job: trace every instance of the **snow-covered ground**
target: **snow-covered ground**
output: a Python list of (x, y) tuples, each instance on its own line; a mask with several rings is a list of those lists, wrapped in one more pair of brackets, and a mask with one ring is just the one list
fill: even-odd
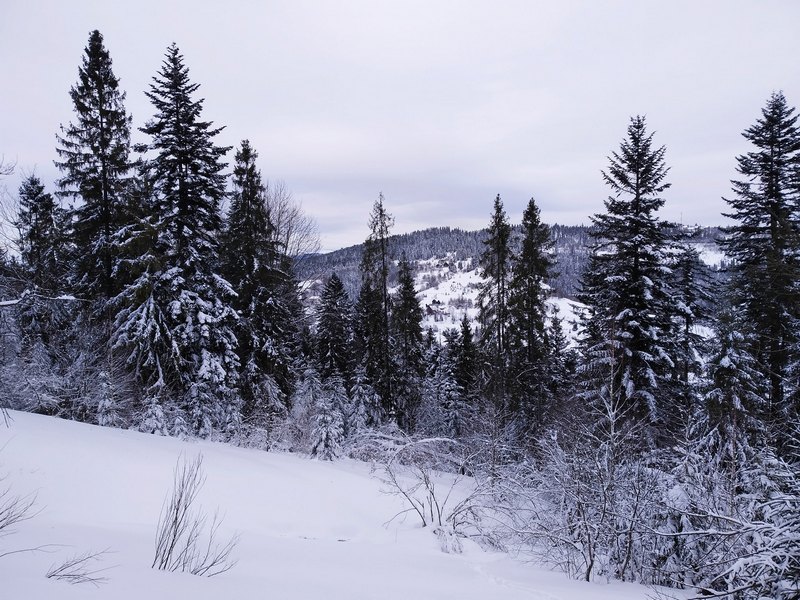
[[(244, 449), (216, 443), (172, 439), (63, 421), (48, 417), (12, 412), (8, 428), (0, 422), (0, 472), (6, 476), (0, 490), (10, 486), (16, 495), (37, 494), (35, 517), (17, 525), (15, 534), (0, 538), (0, 553), (49, 544), (42, 551), (0, 555), (0, 599), (13, 600), (112, 598), (116, 600), (276, 598), (287, 599), (453, 599), (644, 600), (650, 590), (633, 584), (591, 584), (569, 580), (562, 574), (523, 564), (503, 554), (486, 552), (467, 542), (461, 555), (443, 553), (435, 536), (411, 519), (389, 521), (403, 506), (398, 497), (386, 495), (366, 464), (350, 461), (327, 463), (292, 455)], [(206, 481), (198, 500), (211, 513), (217, 506), (226, 516), (220, 535), (242, 534), (235, 552), (240, 562), (230, 571), (213, 578), (151, 570), (155, 529), (164, 496), (172, 483), (172, 471), (180, 455), (192, 456), (203, 454)], [(78, 553), (108, 549), (99, 565), (108, 581), (100, 586), (70, 584), (43, 576), (50, 566)]]

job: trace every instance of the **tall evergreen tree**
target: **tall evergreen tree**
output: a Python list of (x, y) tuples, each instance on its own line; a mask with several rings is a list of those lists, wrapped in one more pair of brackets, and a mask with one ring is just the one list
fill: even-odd
[(582, 366), (586, 399), (602, 398), (627, 418), (648, 423), (652, 443), (656, 443), (671, 417), (667, 388), (663, 384), (673, 366), (667, 340), (671, 322), (667, 283), (670, 274), (667, 265), (668, 225), (654, 214), (665, 204), (660, 194), (671, 185), (665, 181), (668, 171), (664, 159), (665, 147), (653, 148), (652, 134), (648, 134), (644, 116), (632, 117), (619, 152), (613, 152), (603, 178), (614, 194), (605, 201), (606, 213), (593, 216), (593, 252), (582, 284), (581, 301), (589, 306), (584, 318), (584, 362)]
[(532, 198), (523, 213), (522, 228), (523, 237), (519, 254), (513, 258), (513, 272), (509, 285), (508, 311), (509, 315), (508, 337), (510, 350), (513, 355), (509, 386), (514, 411), (521, 410), (529, 426), (537, 427), (542, 424), (546, 407), (549, 402), (550, 353), (547, 326), (547, 283), (554, 261), (549, 251), (553, 244), (548, 227), (541, 222), (539, 208)]
[(233, 190), (230, 196), (230, 205), (220, 253), (226, 279), (233, 285), (237, 292), (240, 309), (252, 299), (266, 272), (274, 268), (278, 260), (278, 252), (272, 231), (273, 227), (266, 204), (266, 190), (262, 180), (261, 173), (256, 164), (258, 154), (248, 140), (242, 140), (240, 148), (236, 151), (232, 180)]
[(321, 295), (318, 315), (317, 334), (317, 350), (322, 376), (327, 378), (337, 373), (343, 378), (345, 385), (349, 387), (352, 383), (354, 370), (352, 346), (352, 316), (353, 308), (340, 278), (334, 272), (326, 284)]
[(399, 418), (394, 391), (392, 387), (390, 329), (391, 301), (388, 289), (389, 268), (391, 259), (388, 240), (393, 218), (384, 207), (384, 198), (381, 193), (373, 206), (369, 221), (370, 234), (364, 244), (361, 266), (362, 285), (357, 308), (357, 315), (361, 352), (367, 375), (375, 390), (381, 398), (386, 416), (395, 421)]
[(746, 446), (764, 447), (763, 423), (757, 417), (762, 413), (767, 396), (767, 381), (756, 368), (755, 360), (749, 352), (745, 336), (741, 332), (743, 323), (737, 322), (736, 316), (726, 309), (718, 318), (715, 346), (707, 364), (708, 386), (705, 395), (705, 408), (706, 430), (715, 433), (714, 454), (723, 453), (739, 467), (744, 466), (746, 460), (739, 460), (738, 453)]
[(22, 283), (26, 287), (16, 308), (16, 318), (21, 336), (20, 356), (26, 364), (39, 366), (44, 371), (62, 372), (68, 362), (65, 358), (65, 351), (73, 340), (70, 335), (75, 315), (71, 308), (63, 302), (51, 299), (54, 294), (66, 287), (65, 277), (67, 270), (66, 215), (51, 194), (45, 192), (44, 186), (36, 175), (29, 175), (23, 180), (19, 190), (19, 210), (16, 225), (19, 235), (19, 247), (22, 266)]
[(475, 407), (479, 384), (479, 367), (480, 360), (479, 351), (475, 343), (471, 324), (466, 314), (462, 318), (458, 334), (453, 340), (448, 342), (449, 354), (453, 370), (453, 378), (458, 388), (460, 400), (466, 405)]
[(419, 417), (416, 424), (416, 432), (426, 436), (444, 436), (452, 438), (461, 437), (468, 429), (471, 413), (469, 405), (465, 403), (453, 375), (452, 347), (450, 345), (443, 347), (434, 342), (427, 351), (425, 358), (426, 371), (424, 379), (421, 383), (422, 396)]
[(789, 401), (798, 384), (789, 379), (789, 366), (798, 359), (800, 328), (800, 131), (794, 108), (790, 107), (782, 93), (772, 93), (757, 122), (742, 134), (756, 149), (737, 158), (737, 170), (744, 178), (733, 182), (734, 197), (726, 200), (732, 209), (727, 215), (737, 223), (725, 229), (727, 236), (720, 242), (733, 263), (733, 303), (744, 315), (742, 322), (750, 325), (748, 335), (753, 341), (752, 352), (758, 361), (760, 370), (769, 379), (769, 400), (764, 417), (776, 426), (800, 411), (800, 396), (791, 407)]
[(147, 95), (157, 112), (141, 131), (152, 137), (147, 149), (153, 153), (143, 164), (143, 175), (152, 186), (152, 198), (147, 202), (151, 213), (142, 232), (153, 244), (141, 254), (146, 264), (137, 280), (116, 299), (121, 306), (116, 323), (116, 346), (127, 348), (129, 362), (135, 364), (140, 377), (149, 385), (151, 396), (163, 401), (171, 395), (179, 401), (174, 428), (178, 430), (186, 423), (192, 432), (207, 436), (213, 429), (236, 423), (238, 416), (238, 400), (234, 392), (238, 362), (233, 326), (237, 317), (230, 303), (234, 293), (229, 284), (218, 272), (218, 238), (221, 227), (220, 203), (225, 195), (224, 155), (229, 148), (215, 146), (213, 139), (221, 130), (200, 119), (203, 101), (193, 99), (199, 85), (190, 82), (187, 68), (175, 44), (168, 48), (164, 62)]
[(672, 337), (674, 349), (673, 359), (674, 365), (673, 394), (680, 403), (679, 407), (687, 417), (694, 411), (694, 404), (697, 399), (698, 380), (702, 375), (702, 369), (708, 350), (707, 338), (699, 331), (698, 326), (708, 326), (710, 322), (709, 313), (713, 300), (709, 292), (710, 276), (708, 267), (701, 262), (699, 254), (695, 248), (689, 245), (681, 245), (673, 261), (673, 292), (672, 297), (675, 308)]
[(556, 305), (551, 309), (550, 320), (548, 326), (549, 373), (548, 382), (550, 389), (550, 396), (555, 404), (566, 398), (567, 394), (571, 393), (577, 358), (574, 349), (570, 347), (570, 343), (564, 331), (563, 322), (559, 309)]
[(70, 91), (75, 113), (75, 121), (66, 127), (62, 126), (57, 151), (60, 160), (55, 162), (64, 175), (58, 182), (61, 196), (76, 198), (78, 202), (72, 212), (72, 235), (77, 250), (74, 269), (75, 283), (79, 291), (91, 298), (110, 299), (120, 288), (118, 282), (122, 274), (116, 272), (117, 256), (114, 234), (125, 223), (124, 204), (131, 166), (129, 159), (131, 118), (124, 108), (125, 93), (120, 90), (119, 81), (112, 69), (112, 62), (99, 31), (93, 30), (90, 36), (78, 75), (78, 82)]
[(19, 190), (19, 211), (16, 224), (19, 234), (19, 246), (22, 263), (33, 286), (52, 291), (66, 289), (64, 278), (67, 263), (66, 222), (65, 212), (56, 202), (52, 195), (45, 192), (44, 186), (36, 175), (30, 175), (23, 180)]
[(288, 276), (281, 268), (282, 260), (273, 235), (273, 228), (266, 202), (266, 190), (256, 163), (258, 155), (247, 140), (243, 140), (235, 156), (231, 202), (220, 249), (222, 270), (237, 294), (231, 301), (240, 317), (236, 328), (240, 366), (239, 390), (243, 403), (243, 417), (260, 420), (285, 411), (286, 399), (290, 390), (287, 374), (289, 368), (292, 329), (289, 325), (291, 317), (282, 297), (282, 283)]
[(509, 313), (508, 300), (512, 253), (510, 246), (511, 230), (499, 193), (494, 201), (494, 208), (480, 261), (483, 276), (486, 280), (481, 289), (478, 298), (480, 308), (479, 319), (482, 327), (481, 344), (487, 356), (487, 395), (499, 410), (507, 412), (510, 408), (507, 387), (507, 380), (509, 361), (509, 346), (507, 335), (509, 324)]
[(409, 432), (413, 426), (414, 412), (420, 401), (421, 378), (423, 374), (423, 352), (422, 311), (416, 292), (411, 266), (404, 252), (398, 265), (398, 288), (392, 306), (391, 324), (392, 332), (392, 357), (395, 365), (392, 371), (395, 382), (394, 386), (398, 415), (398, 424)]

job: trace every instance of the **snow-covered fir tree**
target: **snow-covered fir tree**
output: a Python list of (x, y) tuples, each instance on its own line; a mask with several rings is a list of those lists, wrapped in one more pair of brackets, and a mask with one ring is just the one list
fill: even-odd
[(351, 406), (351, 411), (348, 417), (349, 432), (353, 434), (366, 428), (378, 426), (383, 422), (384, 416), (380, 397), (369, 382), (365, 368), (361, 364), (355, 371), (353, 384), (350, 390)]
[(452, 365), (454, 380), (458, 388), (460, 400), (466, 405), (474, 408), (477, 406), (480, 389), (479, 373), (480, 367), (480, 353), (473, 336), (472, 325), (465, 314), (460, 324), (458, 335), (448, 340), (448, 351)]
[(420, 389), (423, 370), (423, 352), (422, 311), (416, 292), (411, 265), (403, 254), (398, 266), (398, 287), (393, 299), (391, 318), (391, 348), (393, 362), (392, 375), (394, 382), (393, 386), (397, 408), (397, 423), (403, 430), (410, 431), (414, 428), (414, 414), (420, 402)]
[(388, 283), (390, 263), (389, 233), (394, 221), (384, 205), (384, 198), (381, 193), (373, 206), (368, 223), (371, 232), (364, 244), (360, 270), (362, 282), (356, 309), (357, 360), (363, 363), (371, 384), (382, 400), (384, 414), (387, 418), (396, 422), (398, 417), (398, 409), (392, 384), (391, 337), (390, 325), (391, 305)]
[(675, 403), (675, 408), (688, 417), (698, 399), (698, 393), (701, 383), (700, 379), (708, 351), (707, 335), (701, 328), (710, 326), (709, 315), (714, 302), (710, 291), (710, 275), (708, 267), (701, 262), (698, 250), (687, 244), (681, 244), (672, 262), (673, 279), (672, 284), (672, 297), (675, 307), (672, 328), (674, 374), (671, 385)]
[(67, 215), (50, 193), (45, 192), (45, 188), (38, 176), (31, 174), (24, 179), (19, 189), (19, 208), (15, 224), (18, 234), (18, 245), (22, 264), (25, 271), (25, 278), (34, 289), (42, 289), (50, 293), (66, 290), (65, 278), (68, 268)]
[(669, 169), (664, 162), (665, 147), (653, 147), (653, 133), (648, 133), (644, 116), (632, 117), (618, 153), (613, 151), (602, 177), (613, 193), (605, 202), (606, 212), (593, 216), (593, 253), (583, 280), (580, 298), (588, 307), (584, 317), (582, 376), (583, 396), (588, 402), (604, 398), (621, 408), (630, 419), (643, 421), (649, 424), (647, 437), (651, 444), (661, 444), (670, 427), (673, 413), (665, 382), (673, 366), (669, 337), (672, 311), (668, 295), (669, 270), (667, 256), (669, 226), (655, 215), (665, 202), (661, 195), (670, 185), (665, 181)]
[(62, 127), (57, 150), (59, 159), (56, 163), (64, 175), (58, 181), (61, 196), (77, 199), (72, 211), (71, 227), (72, 239), (78, 249), (73, 265), (73, 278), (76, 289), (88, 298), (107, 300), (120, 291), (123, 273), (118, 270), (117, 249), (114, 237), (118, 230), (128, 222), (129, 216), (124, 214), (131, 167), (129, 158), (131, 117), (124, 107), (125, 93), (119, 88), (119, 80), (113, 72), (111, 59), (100, 32), (94, 29), (90, 35), (78, 74), (78, 82), (70, 90), (75, 116), (74, 122)]
[(323, 377), (329, 377), (336, 373), (344, 378), (345, 383), (352, 382), (354, 366), (352, 346), (353, 340), (352, 322), (353, 318), (353, 307), (340, 279), (334, 271), (322, 291), (317, 315), (316, 350)]
[(512, 261), (512, 275), (509, 283), (508, 300), (509, 325), (507, 334), (511, 359), (509, 389), (512, 410), (524, 418), (526, 426), (532, 430), (539, 428), (545, 420), (545, 414), (551, 401), (549, 380), (551, 372), (546, 299), (549, 293), (546, 285), (553, 267), (553, 259), (549, 252), (552, 246), (548, 227), (541, 222), (539, 208), (531, 198), (523, 214), (521, 248)]
[(790, 378), (790, 365), (797, 362), (800, 349), (800, 203), (800, 128), (797, 123), (798, 117), (781, 92), (772, 93), (755, 124), (742, 133), (753, 149), (737, 158), (737, 170), (743, 179), (733, 181), (733, 197), (726, 199), (731, 210), (725, 215), (735, 220), (735, 224), (725, 229), (727, 235), (720, 242), (733, 263), (734, 306), (743, 313), (752, 352), (759, 361), (761, 372), (769, 379), (769, 400), (763, 417), (774, 427), (781, 430), (782, 445), (790, 438), (784, 426), (800, 413), (797, 374)]
[(324, 460), (332, 460), (340, 455), (345, 434), (345, 426), (341, 408), (342, 404), (346, 402), (347, 398), (340, 378), (335, 377), (328, 379), (328, 385), (322, 387), (322, 393), (317, 395), (312, 406), (312, 419), (313, 427), (311, 433), (311, 455)]
[(499, 194), (494, 201), (494, 208), (480, 260), (481, 272), (486, 281), (481, 287), (478, 299), (480, 309), (479, 318), (481, 325), (481, 346), (487, 358), (485, 379), (487, 383), (485, 389), (487, 399), (494, 403), (496, 408), (507, 414), (511, 409), (508, 391), (509, 345), (507, 335), (509, 324), (509, 312), (508, 301), (512, 252), (510, 246), (511, 228)]
[(183, 57), (174, 44), (168, 48), (162, 67), (147, 93), (157, 112), (141, 131), (151, 137), (143, 165), (144, 177), (152, 186), (152, 197), (148, 199), (146, 225), (140, 235), (151, 243), (139, 242), (141, 261), (146, 263), (136, 281), (119, 295), (116, 302), (123, 307), (116, 318), (115, 345), (127, 353), (128, 360), (149, 390), (149, 397), (160, 401), (177, 403), (176, 427), (188, 426), (191, 432), (205, 436), (214, 430), (236, 425), (239, 412), (239, 402), (235, 387), (239, 361), (234, 327), (237, 317), (230, 303), (235, 292), (218, 271), (218, 241), (221, 228), (220, 202), (225, 195), (224, 155), (229, 148), (216, 146), (212, 140), (221, 130), (201, 118), (203, 101), (193, 98), (199, 85), (190, 81)]
[(231, 201), (219, 248), (222, 271), (236, 293), (231, 302), (239, 316), (235, 327), (240, 365), (238, 391), (242, 398), (242, 418), (262, 424), (286, 411), (286, 399), (291, 387), (290, 378), (291, 345), (294, 328), (290, 325), (291, 317), (290, 310), (283, 302), (283, 286), (289, 277), (282, 269), (281, 251), (274, 240), (273, 228), (266, 202), (266, 190), (256, 163), (258, 155), (248, 140), (243, 140), (235, 155)]

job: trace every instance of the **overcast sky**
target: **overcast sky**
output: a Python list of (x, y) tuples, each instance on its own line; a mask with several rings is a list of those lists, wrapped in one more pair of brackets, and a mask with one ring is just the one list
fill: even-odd
[[(19, 185), (18, 173), (35, 170), (50, 188), (58, 174), (53, 165), (56, 130), (73, 118), (69, 96), (91, 29), (101, 30), (137, 128), (154, 114), (144, 94), (171, 41), (178, 45), (205, 102), (204, 118), (227, 127), (217, 141), (230, 146), (247, 137), (258, 151), (264, 178), (283, 181), (318, 222), (325, 250), (362, 242), (371, 204), (382, 191), (399, 233), (441, 224), (471, 229), (487, 225), (494, 196), (500, 192), (512, 222), (518, 222), (529, 197), (535, 197), (547, 223), (586, 224), (590, 214), (602, 211), (607, 192), (600, 175), (610, 152), (619, 147), (631, 114), (645, 114), (657, 144), (666, 144), (671, 183), (663, 216), (687, 223), (718, 224), (735, 170), (735, 156), (749, 149), (740, 133), (754, 122), (772, 90), (783, 90), (791, 106), (800, 106), (800, 1), (619, 1), (358, 1), (149, 2), (1, 0), (0, 11), (0, 156), (17, 164), (17, 174), (4, 182), (11, 194)], [(137, 130), (133, 141), (146, 141)]]

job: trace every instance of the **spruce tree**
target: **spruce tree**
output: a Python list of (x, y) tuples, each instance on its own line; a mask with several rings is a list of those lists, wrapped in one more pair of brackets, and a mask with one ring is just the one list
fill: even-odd
[(19, 190), (19, 211), (15, 225), (19, 234), (18, 244), (22, 266), (22, 283), (26, 289), (21, 291), (21, 300), (16, 307), (15, 316), (21, 335), (20, 356), (25, 364), (48, 372), (68, 368), (67, 354), (75, 316), (71, 306), (62, 301), (53, 300), (52, 296), (66, 288), (66, 282), (68, 246), (66, 240), (66, 215), (50, 193), (46, 193), (44, 186), (36, 175), (29, 175), (23, 180)]
[(380, 425), (383, 419), (381, 400), (368, 380), (364, 366), (359, 366), (355, 371), (353, 384), (350, 389), (351, 405), (351, 411), (348, 416), (348, 427), (351, 435), (368, 427)]
[(549, 370), (548, 383), (550, 387), (549, 394), (555, 404), (564, 399), (571, 392), (577, 359), (574, 349), (570, 347), (569, 340), (564, 331), (562, 318), (558, 307), (554, 306), (551, 310), (549, 323), (547, 329), (549, 357)]
[(218, 271), (218, 238), (221, 227), (220, 203), (225, 195), (224, 155), (228, 149), (214, 145), (213, 138), (221, 130), (200, 119), (203, 101), (192, 98), (199, 86), (189, 80), (188, 70), (175, 44), (168, 48), (164, 62), (147, 95), (157, 112), (141, 131), (152, 138), (146, 149), (152, 152), (143, 163), (143, 176), (152, 188), (152, 197), (147, 200), (150, 213), (141, 227), (142, 236), (151, 242), (149, 249), (139, 242), (143, 265), (137, 280), (116, 299), (122, 309), (117, 317), (115, 336), (117, 348), (126, 348), (129, 362), (135, 364), (140, 377), (149, 387), (151, 396), (163, 401), (171, 397), (179, 403), (173, 426), (179, 429), (186, 423), (192, 432), (206, 436), (214, 429), (234, 425), (238, 419), (238, 399), (234, 393), (238, 368), (237, 343), (233, 327), (237, 317), (230, 303), (234, 292)]
[(532, 198), (523, 213), (522, 228), (523, 236), (519, 253), (513, 260), (513, 272), (509, 285), (508, 313), (509, 319), (508, 339), (513, 364), (510, 375), (510, 394), (514, 411), (521, 410), (528, 425), (537, 428), (543, 423), (545, 410), (549, 402), (550, 353), (547, 326), (547, 283), (554, 261), (549, 252), (553, 245), (548, 227), (541, 222), (539, 208)]
[(74, 198), (78, 202), (72, 211), (72, 237), (77, 250), (74, 265), (74, 279), (78, 291), (90, 298), (107, 300), (120, 290), (119, 281), (123, 274), (117, 272), (118, 257), (114, 236), (127, 221), (124, 208), (131, 166), (129, 159), (131, 118), (124, 107), (125, 93), (119, 89), (119, 81), (113, 72), (111, 59), (99, 31), (93, 30), (90, 36), (78, 75), (78, 82), (70, 90), (76, 120), (62, 129), (57, 150), (59, 160), (55, 163), (64, 175), (58, 182), (61, 196)]
[(398, 424), (409, 432), (413, 427), (414, 412), (420, 401), (421, 378), (423, 374), (423, 334), (421, 325), (423, 314), (416, 292), (411, 265), (403, 252), (398, 267), (398, 288), (392, 303), (391, 325), (392, 331), (392, 355), (394, 366), (391, 373), (395, 380), (394, 388), (398, 413)]
[(390, 264), (389, 233), (393, 223), (393, 218), (384, 207), (384, 198), (381, 193), (373, 206), (369, 221), (370, 234), (364, 244), (361, 266), (362, 285), (357, 306), (357, 327), (359, 334), (360, 353), (366, 369), (366, 374), (374, 388), (381, 398), (386, 416), (396, 422), (398, 415), (398, 409), (392, 385), (390, 328), (391, 300), (388, 289), (388, 281)]
[(321, 295), (318, 313), (317, 334), (317, 354), (322, 376), (327, 378), (337, 373), (344, 379), (345, 386), (351, 385), (354, 369), (352, 347), (352, 316), (353, 308), (340, 278), (334, 272), (326, 284)]
[(461, 437), (469, 426), (470, 414), (469, 406), (464, 402), (458, 386), (453, 376), (453, 358), (451, 352), (453, 348), (449, 345), (444, 347), (434, 342), (427, 351), (425, 357), (426, 373), (421, 385), (422, 393), (421, 404), (416, 429), (417, 433), (428, 436), (443, 436), (453, 438)]
[(747, 348), (747, 341), (742, 331), (743, 325), (729, 309), (725, 309), (718, 319), (715, 343), (707, 365), (708, 386), (705, 392), (705, 407), (706, 431), (714, 433), (716, 440), (709, 452), (717, 456), (724, 455), (726, 461), (733, 461), (738, 469), (745, 465), (739, 454), (747, 446), (763, 447), (766, 441), (763, 424), (757, 416), (763, 413), (763, 407), (767, 400), (767, 379), (757, 370), (755, 360)]
[(242, 411), (244, 417), (261, 421), (275, 414), (284, 412), (290, 387), (286, 374), (290, 369), (292, 333), (291, 318), (282, 296), (282, 286), (288, 275), (283, 271), (281, 253), (274, 240), (273, 228), (266, 202), (266, 190), (255, 162), (258, 155), (247, 140), (243, 140), (235, 156), (231, 202), (220, 249), (222, 270), (237, 294), (231, 302), (240, 317), (236, 327), (239, 360), (241, 366), (238, 389), (243, 402)]
[(665, 147), (653, 148), (653, 134), (647, 134), (645, 117), (637, 116), (632, 118), (619, 152), (613, 152), (602, 177), (613, 193), (605, 202), (606, 212), (592, 217), (594, 243), (579, 299), (589, 307), (584, 315), (583, 358), (582, 365), (584, 396), (588, 401), (601, 400), (627, 419), (648, 424), (650, 443), (660, 444), (672, 417), (668, 387), (664, 385), (673, 365), (668, 342), (672, 313), (668, 300), (668, 281), (670, 274), (667, 264), (668, 225), (655, 215), (665, 202), (661, 195), (671, 185), (665, 181), (668, 171), (664, 159)]
[(672, 296), (675, 308), (672, 337), (674, 350), (673, 359), (674, 366), (673, 393), (679, 403), (678, 407), (687, 417), (693, 412), (697, 394), (698, 382), (702, 375), (702, 368), (708, 352), (708, 343), (698, 327), (709, 325), (711, 308), (713, 300), (710, 291), (710, 275), (708, 267), (701, 262), (699, 254), (696, 249), (688, 245), (682, 245), (674, 257), (672, 267), (673, 271)]
[(506, 413), (511, 408), (507, 391), (507, 379), (509, 363), (509, 345), (507, 337), (509, 322), (509, 313), (508, 300), (512, 254), (510, 246), (511, 230), (499, 193), (494, 201), (494, 208), (484, 244), (485, 247), (480, 259), (481, 273), (486, 280), (479, 293), (478, 300), (480, 309), (479, 318), (482, 327), (481, 338), (481, 345), (487, 357), (487, 397), (495, 404), (495, 408)]
[(769, 380), (769, 401), (763, 417), (778, 428), (800, 411), (800, 396), (790, 405), (792, 394), (796, 392), (798, 382), (790, 380), (790, 365), (798, 360), (800, 337), (800, 214), (800, 131), (794, 108), (790, 107), (781, 92), (772, 94), (755, 124), (743, 132), (743, 136), (754, 146), (753, 150), (737, 158), (737, 170), (743, 179), (732, 182), (734, 196), (726, 200), (732, 210), (725, 215), (735, 220), (736, 224), (725, 229), (727, 236), (720, 242), (733, 263), (733, 305), (743, 313), (742, 323), (748, 324), (747, 336), (752, 342), (751, 351), (757, 359), (761, 372)]
[(19, 213), (15, 224), (18, 229), (20, 256), (27, 278), (33, 286), (50, 292), (67, 289), (64, 279), (67, 264), (66, 217), (65, 211), (59, 206), (51, 194), (45, 192), (44, 186), (36, 175), (30, 175), (23, 180), (19, 190)]
[(237, 308), (241, 309), (249, 304), (269, 271), (278, 263), (278, 249), (274, 241), (273, 227), (266, 203), (266, 189), (262, 181), (261, 173), (256, 164), (258, 154), (248, 140), (243, 140), (240, 147), (236, 152), (232, 179), (233, 189), (230, 195), (230, 203), (225, 230), (222, 237), (221, 260), (226, 278), (234, 287), (238, 293)]
[(458, 388), (461, 401), (470, 406), (474, 406), (478, 394), (480, 358), (478, 349), (473, 338), (472, 326), (466, 314), (462, 319), (457, 337), (447, 344), (450, 348), (449, 353), (453, 366), (453, 378)]

